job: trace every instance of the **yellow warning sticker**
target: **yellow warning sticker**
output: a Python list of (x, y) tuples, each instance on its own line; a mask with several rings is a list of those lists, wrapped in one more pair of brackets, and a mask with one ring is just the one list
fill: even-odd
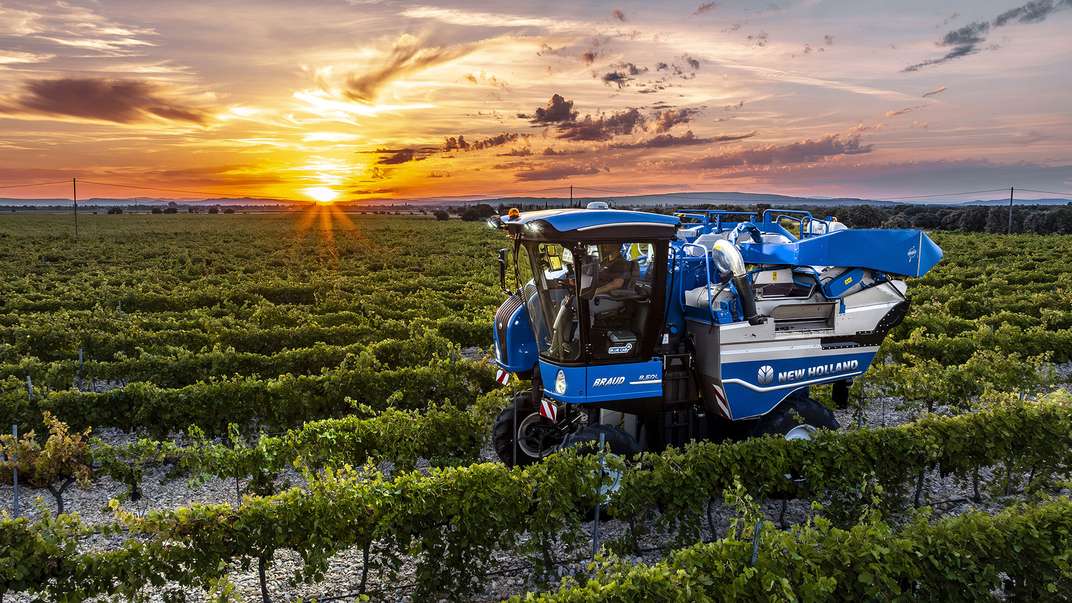
[(851, 284), (853, 281), (853, 277), (850, 276), (843, 281), (844, 284), (847, 285)]

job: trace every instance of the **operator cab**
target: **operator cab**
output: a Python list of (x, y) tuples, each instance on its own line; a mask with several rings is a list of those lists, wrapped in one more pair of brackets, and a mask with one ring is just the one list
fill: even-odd
[(543, 361), (565, 366), (619, 363), (650, 359), (662, 325), (668, 242), (675, 234), (678, 218), (647, 213), (601, 209), (535, 211), (501, 222), (513, 237), (515, 274), (535, 334), (539, 357)]

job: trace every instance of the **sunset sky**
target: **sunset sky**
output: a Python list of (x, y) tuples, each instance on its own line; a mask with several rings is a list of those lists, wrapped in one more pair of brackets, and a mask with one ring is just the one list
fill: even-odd
[[(485, 2), (422, 3), (368, 0), (166, 2), (126, 1), (0, 2), (0, 186), (78, 179), (80, 197), (194, 197), (182, 191), (311, 199), (407, 198), (525, 193), (558, 195), (565, 185), (628, 193), (707, 190), (886, 197), (1017, 187), (1063, 192), (1072, 189), (1072, 0), (929, 2), (734, 1)], [(0, 197), (67, 196), (69, 184), (0, 190)], [(93, 182), (164, 188), (172, 191), (109, 187)]]

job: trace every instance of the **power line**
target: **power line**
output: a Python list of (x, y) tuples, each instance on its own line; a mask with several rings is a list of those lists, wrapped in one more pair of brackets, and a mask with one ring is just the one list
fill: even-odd
[(1048, 194), (1058, 195), (1065, 196), (1072, 196), (1072, 192), (1063, 192), (1047, 191), (1031, 189), (1021, 188), (1020, 191)]
[(83, 184), (90, 184), (102, 186), (162, 192), (170, 192), (224, 198), (252, 198), (285, 201), (297, 201), (296, 199), (290, 198), (269, 196), (253, 194), (233, 194), (182, 189), (176, 189), (160, 187), (142, 186), (111, 183), (83, 180)]
[(993, 192), (1003, 192), (1008, 189), (1003, 188), (998, 189), (993, 189), (973, 191), (957, 192), (924, 195), (902, 196), (880, 197), (872, 198), (875, 200), (889, 200), (912, 199), (932, 198), (941, 197), (978, 194)]
[(70, 180), (63, 180), (61, 181), (34, 183), (20, 184), (8, 185), (0, 186), (0, 189), (8, 189), (15, 188), (32, 187), (53, 185), (66, 184), (70, 182)]

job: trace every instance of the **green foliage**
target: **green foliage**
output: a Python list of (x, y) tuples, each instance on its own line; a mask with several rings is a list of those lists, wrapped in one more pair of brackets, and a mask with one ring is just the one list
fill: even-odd
[[(820, 498), (828, 491), (845, 491), (871, 479), (867, 497), (900, 491), (921, 467), (938, 466), (945, 472), (964, 476), (979, 468), (1008, 463), (1034, 467), (1038, 479), (1067, 479), (1072, 462), (1072, 401), (1066, 393), (1038, 402), (1004, 399), (977, 413), (951, 417), (928, 416), (915, 424), (882, 429), (822, 433), (810, 442), (769, 437), (731, 444), (701, 444), (642, 457), (640, 464), (623, 466), (622, 488), (612, 499), (607, 513), (621, 518), (662, 509), (660, 520), (687, 530), (711, 497), (725, 495), (745, 515), (728, 540), (711, 546), (732, 565), (710, 583), (658, 582), (650, 593), (683, 597), (699, 588), (725, 588), (736, 597), (806, 598), (846, 592), (856, 596), (885, 592), (918, 596), (913, 580), (955, 593), (952, 585), (1007, 571), (1016, 593), (1032, 594), (1055, 580), (1054, 565), (1068, 572), (1069, 531), (1056, 524), (1026, 524), (1006, 534), (973, 514), (971, 526), (990, 539), (996, 528), (1007, 540), (962, 543), (966, 529), (947, 542), (930, 537), (936, 557), (913, 561), (906, 579), (899, 576), (910, 556), (884, 555), (900, 538), (878, 521), (869, 498), (860, 526), (841, 532), (825, 519), (786, 534), (764, 527), (761, 565), (748, 569), (754, 497), (786, 490), (788, 473), (806, 477), (794, 496)], [(232, 564), (268, 563), (279, 549), (292, 549), (303, 559), (297, 579), (319, 580), (333, 556), (350, 547), (371, 548), (375, 565), (388, 579), (396, 578), (407, 560), (412, 560), (418, 598), (463, 598), (478, 589), (498, 552), (540, 555), (540, 543), (552, 539), (577, 546), (584, 513), (597, 502), (598, 460), (592, 456), (564, 452), (522, 469), (486, 463), (399, 473), (391, 480), (368, 465), (360, 470), (327, 467), (304, 488), (291, 488), (270, 496), (246, 496), (238, 506), (197, 504), (140, 516), (117, 510), (119, 524), (129, 537), (107, 554), (63, 549), (42, 580), (30, 586), (11, 577), (31, 570), (15, 566), (0, 577), (27, 591), (54, 596), (59, 585), (89, 595), (106, 593), (116, 580), (124, 593), (167, 581), (216, 589)], [(33, 559), (39, 539), (7, 535), (51, 528), (10, 521), (0, 522), (0, 540), (17, 543), (11, 557)], [(985, 559), (1011, 564), (1011, 550), (1021, 542), (1033, 548), (1027, 562), (993, 568)], [(962, 547), (1003, 548), (1002, 557), (956, 557)], [(109, 559), (122, 557), (131, 570), (124, 575)], [(877, 537), (878, 558), (863, 554)], [(83, 574), (70, 569), (90, 566), (99, 569)], [(1067, 522), (1072, 513), (1065, 505), (1059, 515)], [(846, 567), (836, 572), (830, 567), (840, 560)]]
[(43, 421), (49, 433), (43, 445), (32, 430), (18, 439), (8, 434), (0, 435), (0, 478), (6, 483), (12, 483), (16, 468), (21, 482), (30, 487), (47, 489), (56, 499), (58, 515), (64, 512), (63, 492), (74, 482), (88, 484), (91, 474), (89, 444), (89, 428), (80, 433), (71, 433), (65, 424), (46, 412)]
[(634, 565), (612, 560), (598, 566), (594, 577), (581, 585), (570, 580), (556, 593), (515, 597), (513, 601), (575, 602), (656, 600), (661, 601), (913, 601), (921, 600), (966, 601), (993, 600), (999, 592), (1011, 600), (1057, 600), (1072, 584), (1072, 501), (1062, 497), (1034, 506), (1016, 506), (994, 516), (978, 511), (932, 523), (921, 517), (898, 532), (873, 516), (847, 530), (838, 528), (822, 519), (781, 532), (769, 525), (762, 531), (756, 565), (751, 565), (752, 533), (732, 533), (724, 539), (675, 551), (667, 560), (653, 565)]

